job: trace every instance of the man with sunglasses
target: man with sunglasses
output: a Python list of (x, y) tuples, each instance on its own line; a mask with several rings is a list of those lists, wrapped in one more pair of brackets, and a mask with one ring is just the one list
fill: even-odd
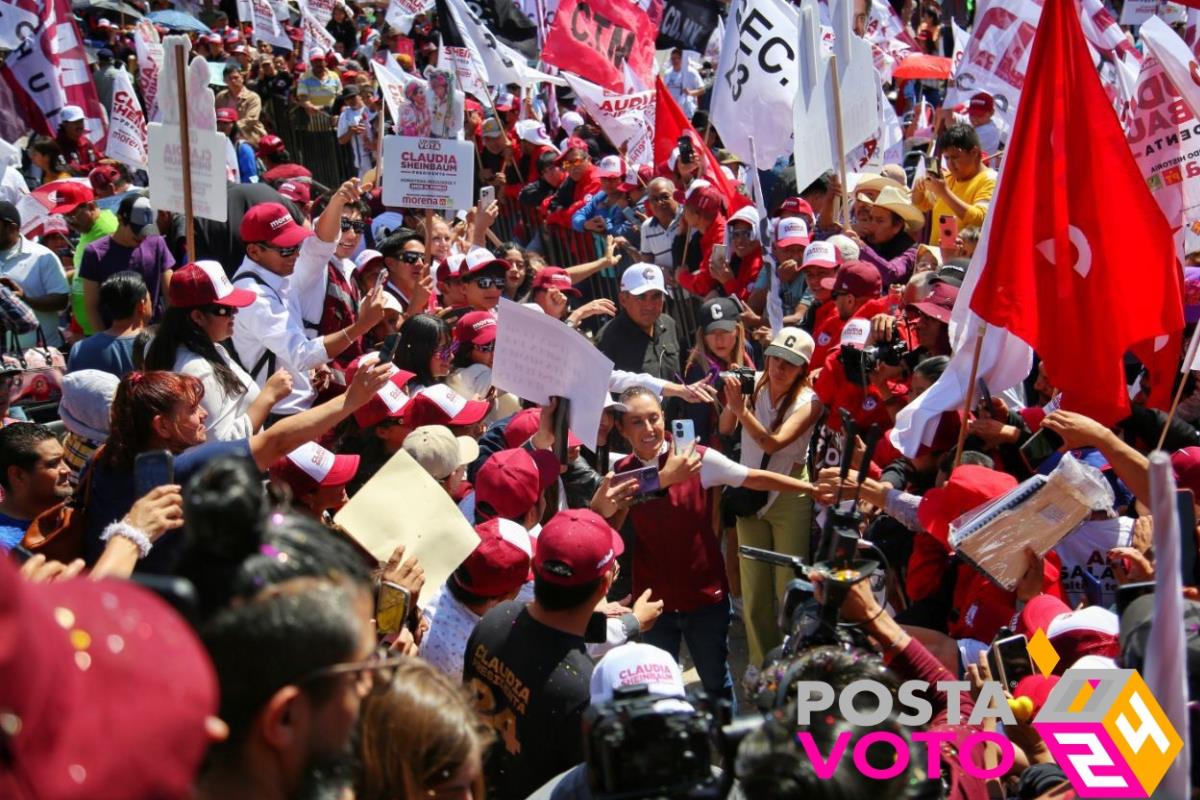
[(240, 234), (246, 246), (246, 257), (231, 280), (235, 286), (255, 293), (257, 300), (236, 316), (232, 343), (236, 359), (262, 387), (278, 366), (288, 370), (293, 380), (292, 392), (271, 410), (274, 416), (288, 416), (310, 408), (317, 394), (311, 374), (339, 356), (379, 322), (384, 310), (383, 292), (378, 287), (369, 293), (355, 321), (337, 331), (309, 339), (302, 311), (318, 295), (323, 298), (326, 270), (338, 244), (343, 207), (361, 201), (360, 181), (351, 178), (336, 191), (311, 231), (297, 224), (283, 204), (265, 203), (251, 208), (242, 219)]
[(407, 228), (401, 228), (390, 235), (379, 244), (379, 251), (383, 255), (387, 277), (382, 288), (399, 302), (406, 317), (426, 311), (434, 288), (433, 279), (426, 265), (424, 240), (420, 232)]
[(485, 248), (477, 247), (471, 249), (467, 254), (460, 269), (464, 286), (467, 304), (471, 310), (493, 312), (504, 293), (507, 272), (511, 267), (508, 261), (497, 257)]

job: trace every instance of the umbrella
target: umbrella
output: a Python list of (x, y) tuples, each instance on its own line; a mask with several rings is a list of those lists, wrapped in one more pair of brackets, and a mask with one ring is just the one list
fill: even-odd
[(161, 10), (150, 13), (148, 18), (155, 23), (171, 30), (192, 31), (200, 33), (211, 34), (211, 29), (190, 15), (176, 10)]
[(130, 4), (116, 0), (77, 0), (73, 4), (74, 11), (96, 10), (110, 12), (137, 20), (144, 18), (144, 13)]
[(900, 79), (910, 79), (949, 80), (952, 72), (952, 60), (948, 58), (922, 54), (918, 54), (906, 58), (897, 65), (893, 71), (893, 78)]

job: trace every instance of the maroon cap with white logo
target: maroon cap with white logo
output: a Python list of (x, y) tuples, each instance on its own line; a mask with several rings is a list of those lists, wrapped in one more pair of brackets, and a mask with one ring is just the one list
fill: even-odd
[(464, 315), (458, 322), (454, 329), (454, 338), (460, 342), (473, 345), (484, 345), (495, 341), (497, 333), (497, 321), (495, 315), (487, 311), (475, 311)]
[(570, 275), (566, 269), (559, 267), (546, 266), (536, 273), (532, 285), (533, 290), (555, 288), (567, 295), (580, 296), (581, 292), (574, 288)]
[(284, 248), (298, 246), (314, 232), (296, 223), (286, 207), (278, 203), (263, 203), (250, 208), (243, 217), (239, 231), (240, 237), (246, 244), (255, 243)]
[(535, 575), (546, 582), (562, 586), (579, 586), (595, 580), (606, 573), (624, 549), (622, 538), (602, 517), (589, 509), (571, 509), (559, 512), (543, 527), (538, 539), (534, 562)]
[(426, 425), (466, 426), (476, 424), (485, 417), (490, 409), (490, 403), (478, 400), (468, 400), (443, 384), (436, 384), (420, 390), (413, 395), (405, 414), (406, 426), (414, 428)]
[(247, 306), (255, 302), (256, 296), (251, 290), (234, 287), (218, 262), (207, 260), (202, 260), (175, 270), (168, 291), (168, 297), (170, 305), (177, 308), (192, 308), (210, 305), (228, 306), (238, 308)]

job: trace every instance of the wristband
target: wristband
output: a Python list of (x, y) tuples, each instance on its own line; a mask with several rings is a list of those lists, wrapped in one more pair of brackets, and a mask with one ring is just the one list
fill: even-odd
[(140, 558), (145, 558), (151, 551), (152, 543), (144, 532), (122, 520), (118, 520), (110, 524), (105, 528), (100, 537), (101, 541), (107, 542), (114, 537), (122, 537), (134, 543), (138, 548)]

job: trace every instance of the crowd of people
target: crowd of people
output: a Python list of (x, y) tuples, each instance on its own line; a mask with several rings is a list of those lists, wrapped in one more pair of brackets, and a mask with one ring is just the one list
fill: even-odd
[[(377, 161), (384, 100), (370, 63), (384, 58), (410, 76), (403, 113), (385, 132), (440, 136), (433, 92), (446, 92), (435, 13), (418, 13), (404, 32), (384, 23), (384, 7), (336, 2), (327, 28), (335, 47), (312, 53), (299, 26), (285, 25), (293, 49), (255, 43), (232, 9), (215, 12), (191, 52), (223, 67), (217, 125), (229, 142), (228, 220), (195, 219), (192, 252), (184, 216), (152, 206), (145, 173), (111, 159), (85, 134), (82, 109), (63, 108), (56, 136), (31, 135), (0, 183), (0, 321), (6, 340), (0, 396), (0, 649), (0, 794), (6, 797), (401, 798), (693, 797), (725, 778), (745, 797), (1068, 798), (1068, 779), (1026, 716), (1004, 728), (1017, 758), (990, 782), (965, 771), (960, 737), (987, 725), (960, 724), (935, 700), (935, 721), (960, 735), (886, 779), (844, 765), (826, 781), (796, 739), (803, 730), (830, 748), (842, 732), (867, 733), (833, 709), (807, 726), (797, 722), (795, 684), (820, 679), (840, 691), (856, 680), (969, 681), (977, 700), (994, 640), (1045, 633), (1060, 658), (1050, 677), (1033, 674), (1009, 690), (1038, 708), (1066, 668), (1142, 667), (1153, 597), (1118, 603), (1131, 584), (1152, 591), (1156, 575), (1147, 458), (1163, 431), (1178, 483), (1200, 494), (1200, 396), (1188, 372), (1176, 415), (1147, 405), (1147, 386), (1173, 378), (1130, 366), (1131, 417), (1111, 428), (1061, 407), (1053, 376), (1039, 363), (1024, 384), (939, 419), (931, 440), (907, 457), (886, 436), (900, 411), (940, 379), (952, 354), (950, 320), (995, 189), (1003, 150), (990, 94), (935, 110), (922, 140), (913, 101), (942, 103), (938, 82), (898, 82), (890, 96), (930, 169), (890, 163), (845, 180), (834, 170), (801, 187), (787, 163), (761, 175), (765, 197), (729, 196), (720, 186), (756, 183), (706, 119), (714, 71), (675, 48), (662, 62), (663, 83), (693, 125), (674, 149), (639, 167), (560, 89), (556, 99), (512, 85), (450, 107), (477, 153), (475, 206), (447, 216), (385, 205)], [(953, 521), (1056, 465), (1061, 454), (1032, 462), (1024, 445), (1045, 430), (1109, 482), (1114, 499), (1044, 554), (1030, 552), (1017, 589), (1005, 592), (953, 550)], [(592, 448), (557, 424), (557, 400), (535, 404), (492, 382), (503, 300), (562, 321), (561, 336), (584, 335), (614, 364)], [(380, 563), (334, 517), (403, 450), (474, 529), (479, 543), (439, 586), (402, 546)], [(662, 716), (718, 707), (762, 724), (713, 761), (710, 783), (637, 785), (644, 758), (603, 762), (592, 726), (641, 686)], [(783, 604), (793, 572), (738, 553), (740, 544), (821, 562), (828, 509), (855, 496), (861, 537), (886, 563), (878, 581), (857, 583), (834, 610), (856, 636), (806, 643)], [(354, 169), (326, 187), (285, 146), (290, 118), (271, 109), (327, 116)], [(80, 23), (97, 48), (92, 80), (108, 107), (117, 70), (138, 71), (132, 30), (92, 11)], [(907, 32), (930, 54), (950, 47), (951, 18), (971, 30), (968, 10), (924, 0), (895, 8)], [(50, 208), (31, 226), (24, 197), (51, 183)], [(860, 434), (875, 425), (886, 433), (868, 457)], [(1200, 701), (1200, 665), (1187, 664), (1191, 699)], [(811, 592), (827, 604), (826, 575), (813, 571)], [(893, 714), (872, 729), (912, 734)], [(1185, 580), (1189, 615), (1197, 615), (1200, 589)], [(394, 509), (419, 526), (422, 508)]]

